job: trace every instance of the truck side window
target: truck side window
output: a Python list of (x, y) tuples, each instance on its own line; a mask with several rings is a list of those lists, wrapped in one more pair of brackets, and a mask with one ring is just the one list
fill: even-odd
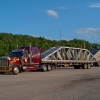
[(33, 50), (35, 51), (33, 52), (38, 53), (38, 50), (36, 49)]
[(27, 54), (27, 52), (24, 52), (23, 56), (25, 57), (29, 56)]

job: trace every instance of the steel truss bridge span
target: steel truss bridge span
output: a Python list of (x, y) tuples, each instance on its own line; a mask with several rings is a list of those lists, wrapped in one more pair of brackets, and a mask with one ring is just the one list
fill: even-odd
[(63, 64), (68, 63), (69, 64), (73, 64), (88, 63), (92, 63), (96, 61), (96, 60), (92, 54), (86, 49), (79, 48), (69, 47), (61, 46), (63, 47), (53, 47), (49, 49), (42, 53), (41, 58), (42, 56), (42, 62), (49, 62), (47, 63), (52, 62), (53, 63), (54, 62), (58, 62), (60, 65), (60, 63)]

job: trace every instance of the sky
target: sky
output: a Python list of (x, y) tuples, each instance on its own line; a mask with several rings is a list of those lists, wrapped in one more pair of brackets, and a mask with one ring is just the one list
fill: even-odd
[(39, 37), (41, 36), (47, 39), (54, 40), (61, 40), (59, 39), (66, 40), (71, 40), (75, 38), (79, 39), (83, 39), (92, 43), (100, 43), (100, 0), (0, 0), (0, 32), (4, 32), (15, 34), (29, 35), (30, 36)]

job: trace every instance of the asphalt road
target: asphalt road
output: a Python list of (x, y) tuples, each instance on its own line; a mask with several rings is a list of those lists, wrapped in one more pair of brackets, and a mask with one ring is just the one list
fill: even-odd
[(82, 69), (66, 68), (62, 68), (50, 71), (51, 72), (24, 72), (17, 75), (11, 75), (11, 73), (6, 73), (8, 74), (2, 75), (0, 73), (0, 100), (100, 100), (100, 67), (93, 67), (90, 69)]

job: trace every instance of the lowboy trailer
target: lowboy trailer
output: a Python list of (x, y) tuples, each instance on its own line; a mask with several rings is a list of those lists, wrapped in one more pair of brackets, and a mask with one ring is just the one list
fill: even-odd
[(25, 72), (23, 71), (28, 70), (32, 71), (35, 70), (40, 70), (45, 72), (46, 71), (51, 71), (53, 67), (58, 67), (63, 66), (61, 67), (70, 66), (74, 67), (74, 69), (81, 69), (79, 68), (86, 69), (90, 69), (94, 62), (96, 62), (96, 60), (92, 54), (86, 49), (70, 47), (64, 47), (66, 46), (58, 47), (53, 47), (47, 50), (42, 53), (41, 54), (41, 49), (36, 47), (30, 46), (23, 46), (16, 50), (12, 50), (11, 53), (12, 54), (8, 57), (3, 57), (5, 58), (1, 57), (0, 60), (0, 73), (3, 74), (7, 72), (11, 72), (15, 75), (16, 75), (21, 72)]

